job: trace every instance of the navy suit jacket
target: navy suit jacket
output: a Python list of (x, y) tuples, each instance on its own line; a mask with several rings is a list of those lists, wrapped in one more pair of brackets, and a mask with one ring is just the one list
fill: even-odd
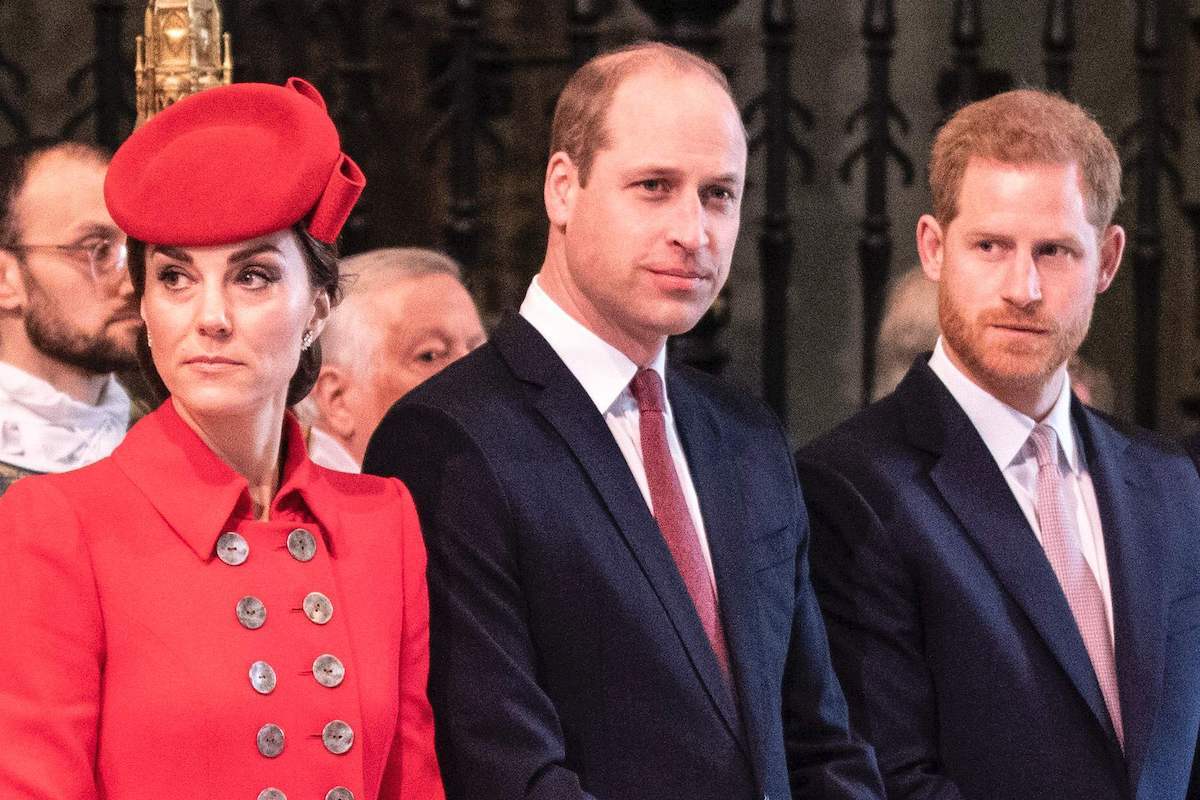
[(552, 798), (734, 800), (768, 797), (874, 798), (882, 792), (870, 749), (848, 733), (846, 705), (830, 665), (824, 628), (808, 576), (806, 517), (786, 441), (775, 419), (759, 403), (695, 371), (670, 367), (666, 385), (705, 521), (735, 682), (731, 693), (665, 542), (609, 429), (582, 387), (536, 330), (520, 317), (509, 316), (485, 345), (409, 394), (391, 409), (369, 444), (365, 467), (370, 472), (401, 477), (414, 495), (427, 541), (431, 608), (431, 686), (439, 759), (449, 800)]
[(1187, 796), (1200, 718), (1200, 478), (1178, 448), (1145, 432), (1125, 430), (1075, 401), (1072, 408), (1097, 498), (1112, 588), (1116, 660), (1125, 742), (1122, 754), (1080, 635), (1052, 569), (1000, 470), (973, 425), (924, 360), (919, 360), (896, 391), (798, 453), (800, 474), (812, 521), (814, 580), (826, 618), (834, 660), (858, 730), (875, 746), (890, 797), (986, 800), (1179, 800)]
[(1186, 450), (1196, 464), (1198, 469), (1200, 469), (1200, 433), (1195, 433), (1184, 439), (1183, 443)]

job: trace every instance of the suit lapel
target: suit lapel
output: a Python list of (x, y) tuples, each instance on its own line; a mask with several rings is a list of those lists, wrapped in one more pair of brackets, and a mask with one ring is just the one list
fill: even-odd
[(1066, 599), (1041, 547), (987, 446), (947, 389), (925, 364), (918, 364), (902, 384), (907, 429), (912, 443), (941, 455), (931, 470), (931, 478), (966, 534), (974, 542), (1004, 589), (1021, 608), (1108, 735), (1115, 753), (1120, 753), (1095, 674)]
[(1127, 760), (1131, 783), (1136, 786), (1161, 699), (1165, 635), (1166, 604), (1161, 563), (1164, 551), (1162, 539), (1154, 524), (1155, 499), (1146, 483), (1147, 468), (1138, 463), (1136, 452), (1129, 439), (1116, 432), (1095, 415), (1076, 403), (1073, 416), (1080, 431), (1099, 509), (1112, 590), (1116, 663)]
[[(726, 448), (718, 424), (704, 398), (679, 370), (671, 370), (668, 391), (675, 423), (680, 436), (699, 501), (716, 581), (720, 614), (726, 638), (741, 716), (747, 726), (751, 741), (763, 741), (767, 737), (754, 710), (774, 707), (765, 670), (760, 669), (763, 657), (755, 621), (759, 619), (759, 599), (748, 554), (751, 548), (741, 478), (736, 467), (738, 455)], [(761, 766), (758, 759), (751, 759), (758, 771)]]
[(539, 333), (522, 318), (510, 314), (496, 330), (491, 339), (517, 377), (542, 388), (533, 394), (533, 405), (563, 439), (599, 495), (645, 577), (661, 603), (693, 667), (734, 739), (743, 743), (731, 694), (726, 685), (718, 662), (673, 559), (655, 521), (607, 424), (584, 390)]

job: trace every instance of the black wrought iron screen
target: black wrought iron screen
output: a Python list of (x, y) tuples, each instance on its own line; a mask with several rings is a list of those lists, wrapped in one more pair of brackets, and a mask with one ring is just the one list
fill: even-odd
[[(741, 239), (757, 243), (757, 275), (733, 282), (697, 330), (673, 345), (673, 355), (719, 372), (729, 361), (731, 331), (740, 331), (732, 376), (753, 385), (796, 431), (808, 403), (835, 403), (843, 415), (871, 396), (876, 346), (888, 281), (898, 270), (898, 242), (911, 261), (911, 216), (897, 217), (896, 207), (921, 207), (925, 190), (916, 179), (937, 123), (961, 104), (1027, 82), (1079, 98), (1121, 135), (1128, 201), (1121, 218), (1131, 228), (1127, 292), (1108, 304), (1114, 321), (1103, 330), (1099, 361), (1131, 377), (1121, 385), (1133, 416), (1142, 424), (1180, 427), (1178, 408), (1199, 415), (1194, 356), (1179, 374), (1159, 374), (1165, 358), (1173, 364), (1200, 336), (1200, 165), (1196, 162), (1200, 83), (1194, 78), (1200, 41), (1200, 6), (1164, 0), (953, 2), (722, 0), (221, 0), (234, 45), (235, 79), (279, 82), (292, 73), (311, 78), (330, 99), (348, 152), (364, 167), (371, 183), (344, 236), (346, 253), (394, 243), (442, 246), (462, 262), (486, 312), (516, 307), (544, 247), (541, 183), (552, 103), (570, 70), (603, 48), (642, 38), (670, 40), (711, 57), (728, 70), (743, 104), (752, 153)], [(144, 5), (140, 0), (94, 0), (71, 10), (49, 0), (22, 0), (20, 9), (0, 1), (0, 142), (46, 132), (38, 83), (61, 87), (59, 130), (115, 147), (133, 125), (132, 46)], [(809, 279), (831, 265), (813, 262), (813, 228), (859, 233), (852, 268), (829, 290), (846, 299), (827, 307), (806, 293)], [(799, 356), (820, 367), (805, 327), (830, 331), (824, 342), (854, 342), (827, 362), (832, 377), (822, 382), (819, 367), (798, 382), (793, 366)], [(37, 16), (36, 34), (74, 41), (73, 59), (49, 56), (27, 26)], [(904, 42), (932, 49), (941, 66), (914, 76)], [(1101, 34), (1116, 42), (1103, 61), (1078, 56)], [(817, 192), (836, 201), (803, 218), (796, 213)], [(827, 85), (800, 65), (829, 64)], [(1163, 331), (1165, 312), (1195, 321)], [(90, 13), (85, 34), (70, 38), (85, 6)], [(1109, 83), (1132, 88), (1131, 94), (1102, 88)], [(751, 345), (744, 330), (761, 331)], [(1090, 94), (1076, 90), (1085, 75)], [(749, 285), (759, 296), (738, 295)]]

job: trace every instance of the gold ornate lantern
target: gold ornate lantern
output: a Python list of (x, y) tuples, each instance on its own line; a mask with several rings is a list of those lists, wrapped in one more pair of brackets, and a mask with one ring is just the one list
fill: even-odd
[(136, 57), (137, 125), (139, 126), (177, 100), (204, 89), (232, 82), (232, 69), (229, 34), (221, 32), (221, 15), (216, 0), (149, 0), (145, 13), (145, 34), (136, 38)]

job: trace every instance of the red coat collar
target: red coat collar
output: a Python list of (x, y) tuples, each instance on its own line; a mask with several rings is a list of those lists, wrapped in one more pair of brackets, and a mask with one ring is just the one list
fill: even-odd
[[(198, 557), (207, 560), (214, 556), (216, 539), (238, 521), (253, 518), (253, 508), (246, 479), (221, 460), (180, 417), (170, 399), (133, 426), (112, 456), (117, 466), (139, 489), (171, 528), (188, 544)], [(339, 529), (337, 497), (317, 466), (308, 459), (301, 428), (291, 413), (285, 415), (282, 445), (285, 455), (281, 485), (271, 504), (270, 518), (319, 521), (331, 554), (337, 555), (331, 533)]]

